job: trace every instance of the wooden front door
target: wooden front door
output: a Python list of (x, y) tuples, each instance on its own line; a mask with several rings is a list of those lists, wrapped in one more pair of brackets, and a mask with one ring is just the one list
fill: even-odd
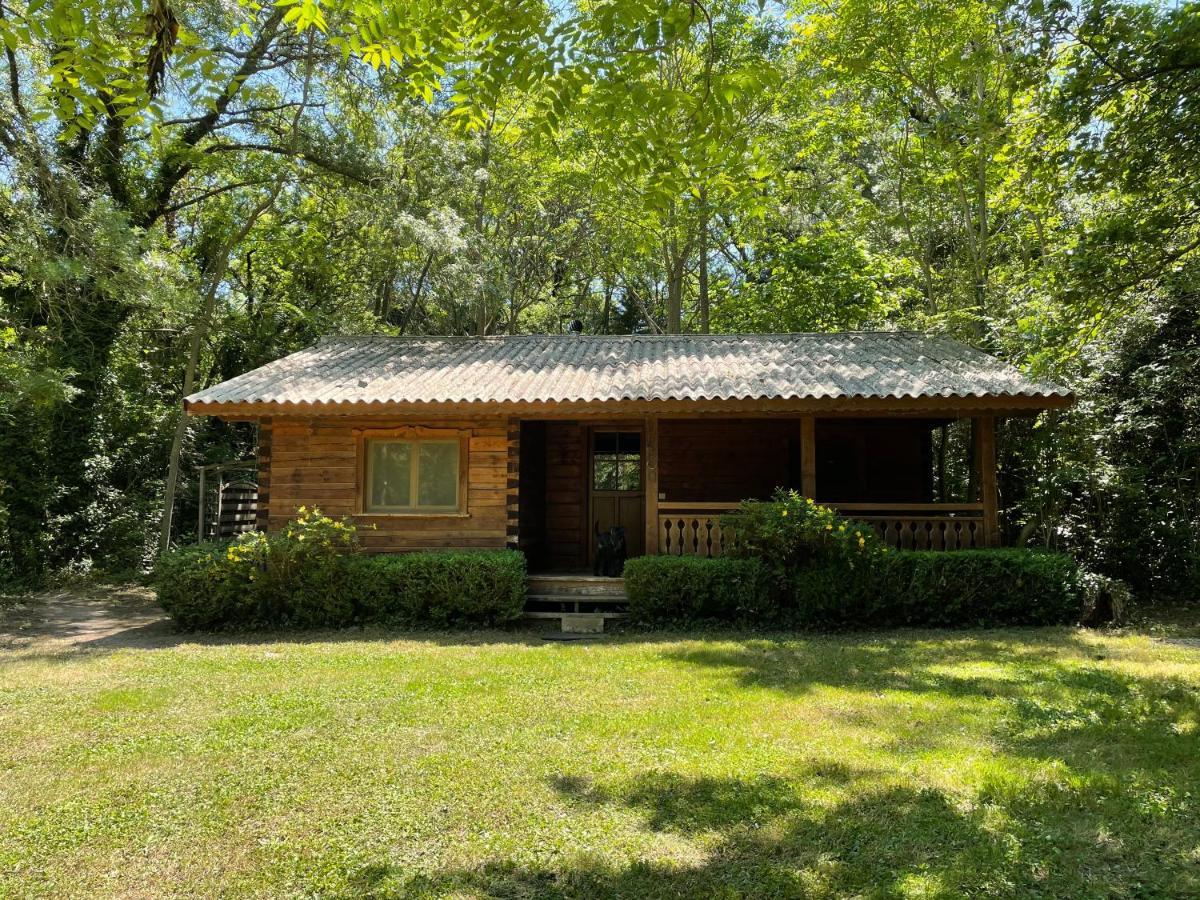
[(644, 512), (645, 506), (643, 452), (643, 435), (640, 428), (598, 427), (591, 429), (588, 473), (589, 481), (589, 564), (595, 559), (596, 536), (616, 524), (624, 527), (628, 558), (643, 555), (645, 536)]

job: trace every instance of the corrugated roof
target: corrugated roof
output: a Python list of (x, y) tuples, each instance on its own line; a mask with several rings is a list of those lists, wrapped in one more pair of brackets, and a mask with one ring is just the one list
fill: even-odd
[(909, 332), (855, 332), (830, 334), (594, 336), (548, 335), (489, 337), (335, 337), (190, 396), (187, 404), (354, 404), (576, 402), (874, 398), (1070, 398), (1070, 391), (1058, 385), (1028, 378), (1010, 364), (948, 337)]

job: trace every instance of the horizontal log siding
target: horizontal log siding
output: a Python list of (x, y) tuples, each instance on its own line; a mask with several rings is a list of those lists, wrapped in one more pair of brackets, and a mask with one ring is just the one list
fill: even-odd
[(768, 499), (778, 487), (800, 487), (800, 422), (798, 418), (771, 420), (713, 419), (699, 420), (661, 420), (659, 426), (659, 478), (660, 504), (667, 507), (672, 502), (737, 502), (747, 498)]
[[(317, 507), (332, 517), (350, 516), (359, 528), (359, 539), (367, 552), (392, 552), (444, 548), (503, 548), (506, 542), (507, 518), (506, 508), (508, 455), (507, 423), (505, 419), (399, 419), (332, 417), (308, 419), (273, 418), (269, 445), (271, 490), (268, 529), (279, 531), (300, 506)], [(359, 486), (355, 430), (412, 426), (468, 430), (467, 516), (413, 516), (355, 515)]]

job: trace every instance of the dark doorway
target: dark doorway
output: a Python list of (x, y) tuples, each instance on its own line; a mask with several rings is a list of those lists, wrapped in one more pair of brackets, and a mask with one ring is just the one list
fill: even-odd
[(597, 535), (615, 526), (624, 527), (628, 558), (644, 554), (644, 517), (645, 501), (643, 456), (642, 452), (643, 436), (640, 428), (593, 427), (590, 434), (590, 456), (589, 479), (590, 495), (589, 562), (594, 560)]
[(587, 507), (587, 480), (588, 476), (587, 429), (577, 421), (522, 421), (518, 475), (518, 546), (526, 556), (529, 572), (583, 572), (588, 568)]

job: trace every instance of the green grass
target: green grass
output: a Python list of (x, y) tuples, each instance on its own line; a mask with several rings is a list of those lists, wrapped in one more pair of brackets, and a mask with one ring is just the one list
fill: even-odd
[(1143, 636), (1046, 629), (837, 636), (625, 635), (590, 644), (548, 644), (526, 634), (399, 635), (379, 632), (168, 642), (162, 647), (0, 653), (0, 895), (40, 895), (641, 897), (742, 896), (1179, 896), (1200, 894), (1200, 651)]

